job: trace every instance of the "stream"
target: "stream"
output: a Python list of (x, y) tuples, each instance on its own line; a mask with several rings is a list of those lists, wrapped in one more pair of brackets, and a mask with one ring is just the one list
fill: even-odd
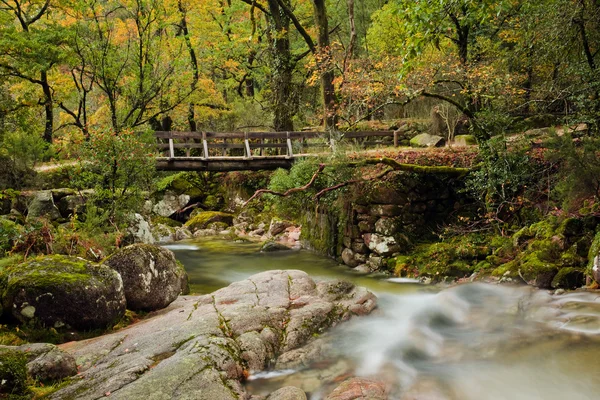
[(200, 294), (208, 293), (262, 271), (273, 269), (298, 269), (308, 273), (316, 280), (341, 278), (367, 288), (379, 297), (379, 307), (372, 315), (353, 319), (333, 329), (324, 338), (331, 337), (325, 359), (306, 368), (263, 372), (250, 376), (247, 389), (254, 394), (265, 395), (281, 387), (291, 385), (303, 388), (312, 400), (321, 399), (343, 380), (351, 376), (361, 376), (383, 380), (390, 388), (390, 399), (449, 400), (501, 400), (561, 399), (578, 400), (600, 398), (600, 383), (596, 369), (600, 355), (600, 293), (574, 292), (557, 296), (522, 286), (503, 286), (475, 283), (447, 287), (422, 285), (410, 280), (392, 279), (384, 275), (359, 275), (331, 260), (306, 251), (259, 253), (259, 244), (211, 239), (167, 245), (184, 265), (189, 274), (192, 292)]

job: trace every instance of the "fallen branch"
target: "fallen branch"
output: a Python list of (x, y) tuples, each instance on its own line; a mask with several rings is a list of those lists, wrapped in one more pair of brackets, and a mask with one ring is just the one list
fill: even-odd
[(250, 202), (264, 194), (269, 194), (274, 195), (280, 197), (286, 197), (297, 192), (305, 191), (309, 189), (314, 183), (318, 177), (321, 172), (325, 169), (326, 165), (324, 164), (320, 164), (318, 169), (313, 175), (310, 181), (304, 186), (290, 189), (283, 193), (267, 189), (261, 189), (255, 192), (254, 195), (243, 204), (242, 208), (245, 208)]
[[(321, 197), (330, 192), (347, 186), (383, 178), (386, 175), (394, 171), (402, 171), (420, 174), (442, 174), (457, 177), (461, 177), (473, 170), (469, 168), (460, 168), (440, 166), (424, 166), (400, 163), (390, 158), (384, 157), (382, 158), (375, 158), (363, 160), (355, 162), (344, 163), (341, 165), (359, 167), (367, 165), (376, 165), (383, 164), (389, 167), (373, 177), (349, 180), (321, 190), (313, 197), (318, 201)], [(295, 193), (305, 191), (311, 188), (319, 175), (328, 166), (324, 164), (319, 164), (319, 167), (310, 180), (306, 185), (299, 187), (290, 189), (285, 192), (279, 192), (268, 189), (261, 189), (255, 192), (254, 195), (243, 204), (242, 208), (244, 208), (252, 201), (258, 198), (264, 194), (269, 194), (280, 197), (287, 197)]]
[(320, 191), (315, 195), (315, 199), (318, 201), (321, 197), (330, 192), (350, 185), (355, 184), (362, 183), (383, 178), (386, 175), (395, 170), (391, 168), (388, 168), (383, 171), (375, 176), (368, 178), (358, 179), (346, 181), (330, 187), (325, 188)]

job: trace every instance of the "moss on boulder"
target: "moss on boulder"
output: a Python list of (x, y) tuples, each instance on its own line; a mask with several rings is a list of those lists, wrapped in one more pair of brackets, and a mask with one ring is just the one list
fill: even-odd
[(584, 285), (585, 283), (585, 276), (584, 272), (580, 269), (570, 267), (566, 267), (559, 270), (553, 279), (551, 284), (552, 288), (557, 289), (575, 289)]
[(188, 278), (186, 273), (181, 264), (176, 261), (174, 254), (170, 250), (157, 246), (141, 244), (135, 244), (117, 251), (103, 262), (121, 275), (124, 286), (124, 291), (128, 308), (137, 311), (151, 311), (161, 309), (167, 306), (178, 297), (181, 293), (186, 291)]
[(233, 224), (234, 215), (226, 213), (213, 211), (207, 211), (203, 212), (194, 213), (184, 226), (194, 232), (201, 229), (206, 229), (210, 224), (217, 223), (224, 223), (230, 226)]
[(596, 282), (600, 283), (600, 232), (598, 232), (595, 237), (590, 248), (588, 259), (588, 273)]
[(8, 268), (5, 275), (5, 283), (2, 298), (4, 308), (11, 311), (12, 315), (21, 322), (50, 327), (60, 327), (67, 325), (77, 329), (92, 329), (103, 328), (113, 323), (123, 316), (126, 304), (121, 276), (106, 266), (95, 264), (80, 258), (54, 255), (36, 258), (30, 261)]

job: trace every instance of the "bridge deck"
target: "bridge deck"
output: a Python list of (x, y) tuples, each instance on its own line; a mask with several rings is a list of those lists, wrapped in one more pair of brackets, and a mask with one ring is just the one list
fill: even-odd
[[(280, 168), (290, 168), (296, 158), (313, 157), (319, 154), (306, 152), (311, 148), (329, 148), (329, 141), (323, 137), (324, 132), (256, 132), (242, 133), (238, 132), (228, 133), (200, 132), (155, 132), (156, 137), (159, 141), (157, 147), (166, 153), (167, 157), (158, 157), (156, 166), (158, 170), (171, 171), (232, 171), (255, 170), (272, 170)], [(349, 132), (342, 135), (342, 140), (362, 140), (361, 146), (376, 145), (398, 145), (398, 133), (390, 131), (381, 131), (377, 132)], [(372, 141), (373, 137), (388, 138), (388, 143), (384, 140)], [(228, 155), (236, 152), (244, 156)], [(202, 154), (194, 157), (193, 154)]]
[(158, 170), (167, 171), (207, 171), (216, 172), (273, 170), (280, 168), (289, 169), (292, 165), (296, 158), (317, 156), (314, 154), (297, 154), (292, 157), (286, 156), (257, 156), (252, 158), (231, 156), (229, 157), (212, 157), (208, 158), (200, 157), (174, 157), (176, 158), (163, 157), (157, 158), (157, 162), (156, 166)]

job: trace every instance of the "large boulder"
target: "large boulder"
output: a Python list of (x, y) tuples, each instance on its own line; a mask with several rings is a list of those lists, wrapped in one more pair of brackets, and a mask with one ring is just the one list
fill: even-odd
[(441, 147), (445, 145), (445, 140), (442, 136), (432, 135), (425, 133), (423, 133), (416, 136), (410, 140), (410, 145), (413, 147)]
[(187, 275), (184, 269), (177, 261), (172, 251), (158, 246), (139, 244), (135, 244), (119, 250), (104, 261), (105, 264), (120, 274), (123, 280), (125, 296), (127, 300), (127, 307), (132, 310), (152, 311), (164, 308), (176, 299), (187, 288)]
[[(278, 363), (279, 358), (290, 359), (288, 353), (329, 335), (321, 335), (330, 328), (355, 315), (368, 314), (376, 305), (375, 295), (362, 288), (343, 282), (315, 283), (306, 273), (299, 271), (269, 271), (258, 274), (208, 295), (179, 297), (169, 308), (126, 329), (88, 341), (74, 342), (62, 346), (81, 363), (78, 377), (51, 395), (51, 399), (75, 398), (79, 400), (98, 399), (110, 393), (111, 400), (148, 398), (170, 400), (194, 399), (199, 400), (234, 400), (251, 398), (242, 382), (251, 373), (258, 372)], [(282, 395), (303, 396), (298, 390), (286, 390)]]
[(50, 220), (55, 220), (61, 218), (60, 212), (54, 202), (52, 191), (41, 191), (34, 193), (33, 197), (30, 202), (27, 208), (27, 219), (33, 219), (41, 217), (44, 217)]
[(81, 258), (62, 256), (44, 256), (12, 267), (7, 271), (5, 279), (5, 289), (2, 299), (3, 307), (10, 311), (15, 318), (24, 323), (31, 323), (48, 327), (61, 327), (66, 325), (80, 330), (104, 328), (119, 320), (124, 314), (126, 306), (122, 280), (119, 274), (104, 265), (94, 264)]
[(172, 215), (178, 211), (184, 208), (190, 201), (191, 197), (187, 194), (183, 194), (177, 195), (176, 193), (168, 191), (163, 196), (161, 200), (153, 206), (152, 211), (156, 214), (162, 217), (168, 217)]

